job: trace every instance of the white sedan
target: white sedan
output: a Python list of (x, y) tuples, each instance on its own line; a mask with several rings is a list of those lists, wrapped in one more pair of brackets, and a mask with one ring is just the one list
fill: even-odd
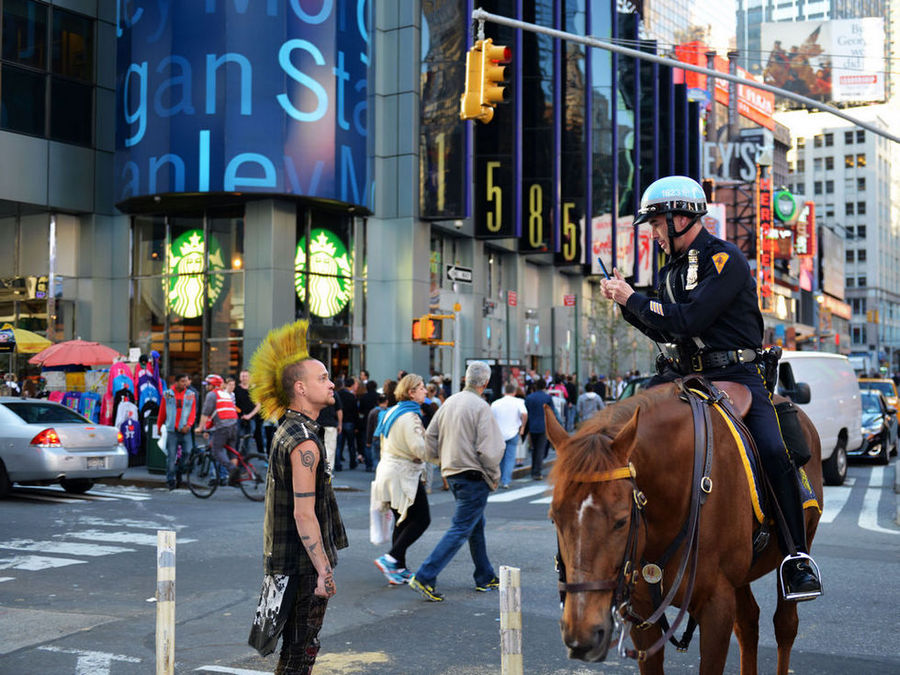
[(67, 492), (82, 493), (90, 489), (97, 478), (121, 476), (128, 465), (128, 454), (122, 443), (122, 434), (113, 427), (96, 424), (69, 408), (43, 399), (25, 399), (0, 396), (0, 497), (6, 496), (13, 483), (28, 484), (41, 484), (60, 483)]

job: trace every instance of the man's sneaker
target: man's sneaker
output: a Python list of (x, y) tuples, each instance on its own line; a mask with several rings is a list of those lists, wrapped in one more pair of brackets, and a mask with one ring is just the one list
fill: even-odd
[(403, 585), (407, 580), (400, 574), (400, 569), (396, 563), (392, 563), (383, 555), (373, 561), (374, 563), (384, 575), (391, 585)]
[(435, 602), (440, 602), (444, 600), (444, 596), (441, 594), (436, 592), (433, 586), (424, 584), (416, 579), (413, 575), (408, 582), (409, 587), (424, 596), (428, 601)]
[(405, 568), (398, 572), (403, 579), (404, 583), (408, 583), (410, 579), (411, 579), (413, 575), (411, 571)]
[(488, 592), (499, 589), (500, 583), (499, 579), (497, 577), (493, 577), (489, 581), (485, 583), (480, 585), (476, 585), (475, 590), (478, 592)]

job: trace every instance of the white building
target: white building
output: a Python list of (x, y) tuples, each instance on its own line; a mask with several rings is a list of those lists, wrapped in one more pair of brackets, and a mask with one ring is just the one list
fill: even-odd
[[(799, 196), (815, 203), (818, 225), (842, 237), (844, 245), (844, 288), (830, 280), (832, 287), (823, 286), (820, 278), (816, 290), (834, 295), (852, 305), (850, 353), (856, 355), (868, 355), (871, 363), (889, 364), (890, 372), (900, 371), (900, 151), (896, 143), (827, 113), (794, 112), (776, 113), (776, 119), (791, 129), (792, 145), (788, 158), (791, 171), (789, 188)], [(900, 126), (900, 110), (895, 106), (882, 105), (855, 109), (853, 113), (862, 120), (895, 133)], [(837, 252), (821, 247), (821, 257), (834, 257)]]

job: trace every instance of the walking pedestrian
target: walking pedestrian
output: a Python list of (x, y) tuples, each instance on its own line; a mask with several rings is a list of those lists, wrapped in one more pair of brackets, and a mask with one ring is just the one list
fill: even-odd
[(484, 512), (489, 493), (496, 488), (500, 475), (499, 465), (506, 445), (488, 404), (482, 397), (490, 377), (490, 367), (480, 360), (469, 364), (466, 373), (464, 390), (452, 396), (439, 408), (426, 432), (425, 438), (429, 459), (440, 462), (442, 474), (447, 480), (456, 502), (456, 506), (450, 527), (432, 552), (409, 581), (409, 586), (430, 601), (443, 601), (443, 595), (434, 590), (438, 575), (467, 540), (475, 568), (474, 577), (476, 591), (487, 592), (499, 588), (499, 582), (488, 557), (484, 532), (485, 522)]
[(356, 468), (359, 460), (359, 454), (357, 450), (356, 433), (356, 427), (359, 414), (359, 407), (355, 391), (356, 385), (354, 378), (348, 377), (336, 383), (337, 393), (335, 399), (341, 410), (341, 425), (337, 441), (336, 458), (336, 466), (341, 466), (346, 445), (349, 464), (351, 470)]
[(497, 422), (505, 443), (505, 449), (501, 464), (500, 488), (506, 489), (510, 487), (520, 435), (524, 432), (528, 417), (524, 401), (516, 396), (519, 386), (514, 382), (505, 384), (504, 395), (491, 404), (491, 411)]
[(176, 467), (177, 448), (180, 443), (185, 456), (193, 446), (192, 434), (191, 432), (197, 412), (197, 399), (195, 391), (189, 387), (190, 379), (186, 373), (178, 373), (172, 387), (164, 391), (157, 424), (158, 431), (166, 426), (166, 475), (167, 487), (172, 490), (179, 486), (180, 467)]
[[(253, 402), (250, 395), (250, 374), (248, 370), (242, 370), (239, 374), (239, 381), (234, 391), (235, 400), (240, 416), (240, 437), (252, 436), (255, 442), (258, 453), (265, 454), (262, 439), (262, 427), (259, 415), (260, 405)], [(243, 454), (248, 454), (248, 450), (245, 446), (240, 449)]]
[(529, 434), (532, 456), (531, 476), (534, 481), (542, 481), (543, 461), (547, 453), (547, 439), (544, 414), (544, 406), (548, 404), (555, 413), (555, 407), (551, 397), (545, 390), (545, 381), (541, 378), (536, 378), (534, 382), (534, 391), (525, 398), (525, 404), (528, 417), (527, 426)]

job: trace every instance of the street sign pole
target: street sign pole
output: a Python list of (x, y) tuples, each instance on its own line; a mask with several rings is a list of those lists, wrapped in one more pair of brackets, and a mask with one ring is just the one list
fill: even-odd
[(452, 350), (452, 359), (451, 370), (452, 376), (451, 393), (457, 393), (460, 391), (459, 385), (460, 379), (461, 357), (461, 325), (459, 313), (461, 308), (460, 303), (456, 302), (453, 307), (454, 313), (454, 342)]
[(578, 294), (576, 293), (574, 297), (573, 311), (574, 315), (574, 367), (576, 391), (577, 391), (578, 384), (581, 380), (579, 370), (579, 323), (580, 325), (578, 310)]

